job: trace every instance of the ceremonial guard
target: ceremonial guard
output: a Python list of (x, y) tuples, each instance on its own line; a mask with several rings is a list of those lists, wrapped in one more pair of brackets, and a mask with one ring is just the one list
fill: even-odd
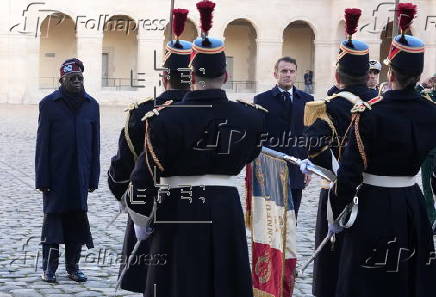
[[(346, 133), (351, 121), (351, 110), (355, 103), (367, 101), (377, 96), (377, 92), (367, 87), (369, 64), (369, 52), (368, 45), (361, 41), (351, 38), (356, 31), (361, 11), (360, 9), (345, 9), (346, 31), (349, 38), (341, 43), (337, 60), (336, 77), (337, 84), (344, 87), (336, 91), (337, 93), (321, 101), (310, 102), (306, 104), (304, 119), (306, 127), (305, 135), (308, 139), (309, 147), (308, 152), (310, 160), (316, 164), (336, 172), (345, 140)], [(324, 249), (314, 261), (313, 294), (318, 297), (327, 297), (334, 296), (339, 267), (338, 265), (341, 246), (341, 234), (334, 237), (330, 246)], [(315, 236), (315, 245), (317, 248), (329, 232), (328, 228), (327, 211), (329, 182), (323, 179), (318, 209)]]
[(352, 226), (344, 230), (340, 260), (340, 268), (335, 297), (371, 297), (375, 296), (398, 297), (432, 297), (436, 291), (436, 255), (433, 242), (431, 226), (426, 213), (423, 196), (416, 179), (421, 164), (429, 152), (436, 147), (435, 129), (436, 121), (436, 108), (433, 103), (423, 98), (414, 90), (423, 70), (424, 58), (424, 44), (418, 38), (404, 34), (416, 14), (416, 6), (410, 3), (400, 3), (396, 9), (402, 34), (396, 36), (392, 42), (388, 58), (384, 61), (389, 65), (388, 78), (392, 88), (380, 97), (356, 105), (352, 110), (353, 116), (348, 143), (341, 158), (336, 185), (330, 191), (333, 214), (336, 219), (346, 206), (358, 208), (357, 218)]
[(379, 80), (381, 69), (382, 67), (380, 62), (376, 60), (370, 60), (369, 63), (369, 75), (368, 84), (367, 84), (370, 89), (374, 89), (378, 94), (379, 92)]
[[(192, 43), (184, 40), (180, 40), (179, 37), (183, 32), (189, 10), (183, 9), (174, 9), (172, 13), (173, 15), (173, 31), (177, 39), (168, 42), (163, 65), (164, 69), (164, 74), (162, 80), (165, 91), (153, 101), (153, 98), (148, 98), (142, 101), (130, 104), (127, 110), (128, 114), (127, 116), (126, 125), (122, 130), (119, 139), (119, 146), (117, 154), (112, 158), (110, 167), (108, 173), (108, 181), (109, 187), (117, 200), (120, 200), (122, 196), (127, 190), (130, 180), (130, 175), (134, 167), (135, 161), (144, 149), (144, 144), (145, 126), (144, 117), (146, 113), (164, 104), (168, 104), (180, 102), (185, 94), (190, 90), (191, 81), (189, 68), (190, 58), (192, 51)], [(127, 290), (140, 293), (144, 292), (145, 286), (144, 278), (146, 274), (146, 270), (149, 264), (147, 258), (150, 257), (148, 250), (148, 241), (142, 241), (137, 253), (135, 261), (125, 269), (129, 257), (137, 240), (135, 236), (133, 222), (129, 216), (127, 224), (123, 246), (122, 259), (120, 267), (120, 275), (124, 271), (120, 284), (121, 288)]]
[[(225, 53), (223, 41), (209, 37), (207, 33), (211, 27), (212, 15), (215, 4), (209, 0), (196, 3), (201, 15), (202, 37), (195, 40), (193, 46), (192, 72), (193, 91), (188, 93), (181, 102), (159, 110), (155, 110), (146, 115), (146, 148), (136, 162), (131, 178), (131, 186), (127, 200), (129, 213), (134, 221), (136, 238), (149, 240), (150, 255), (158, 254), (165, 257), (162, 265), (150, 265), (144, 278), (145, 288), (144, 296), (189, 297), (224, 296), (253, 297), (244, 219), (237, 187), (237, 176), (244, 167), (258, 156), (261, 150), (260, 142), (264, 132), (265, 110), (252, 104), (229, 101), (222, 87), (227, 78)], [(147, 227), (154, 230), (149, 236)], [(154, 180), (160, 177), (160, 183), (156, 184)]]
[[(432, 173), (435, 168), (436, 158), (436, 150), (432, 150), (426, 158), (421, 167), (422, 186), (425, 199), (427, 212), (429, 219), (432, 224), (435, 222), (436, 218), (435, 202), (433, 196), (432, 190), (430, 184), (430, 178)], [(426, 81), (416, 87), (416, 89), (424, 98), (436, 103), (436, 72), (433, 76)]]
[(87, 214), (88, 208), (87, 202), (88, 192), (92, 192), (98, 188), (100, 169), (99, 155), (100, 149), (100, 140), (99, 106), (96, 100), (86, 93), (83, 84), (84, 65), (79, 59), (69, 59), (62, 64), (60, 70), (60, 88), (40, 101), (39, 106), (39, 115), (35, 159), (36, 188), (43, 192), (43, 206), (44, 218), (41, 237), (43, 257), (42, 261), (43, 269), (42, 280), (48, 282), (56, 282), (56, 272), (59, 262), (59, 244), (65, 244), (65, 267), (69, 278), (78, 282), (83, 282), (87, 280), (86, 275), (78, 269), (82, 245), (86, 245), (88, 249), (93, 247), (93, 243)]

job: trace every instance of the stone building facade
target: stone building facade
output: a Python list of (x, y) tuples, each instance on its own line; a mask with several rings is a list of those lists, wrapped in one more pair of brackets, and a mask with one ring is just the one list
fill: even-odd
[[(89, 92), (104, 104), (124, 104), (160, 92), (159, 73), (154, 67), (160, 67), (164, 45), (169, 39), (168, 21), (170, 0), (131, 0), (127, 1), (99, 0), (87, 1), (47, 0), (43, 1), (3, 0), (0, 5), (0, 103), (36, 103), (46, 94), (58, 87), (58, 68), (65, 58), (77, 57), (85, 63), (85, 86)], [(314, 86), (316, 99), (322, 98), (333, 82), (333, 75), (339, 42), (345, 38), (343, 16), (345, 7), (357, 7), (364, 10), (356, 37), (369, 43), (371, 58), (382, 60), (386, 58), (391, 38), (394, 1), (330, 0), (247, 0), (241, 1), (221, 0), (217, 2), (211, 35), (225, 40), (228, 63), (229, 81), (226, 86), (231, 98), (251, 99), (255, 93), (271, 88), (274, 84), (273, 65), (279, 57), (286, 55), (296, 58), (298, 66), (297, 87), (304, 89), (303, 76), (306, 70), (314, 71)], [(424, 77), (436, 72), (436, 0), (412, 1), (419, 6), (418, 15), (411, 29), (412, 34), (424, 40), (426, 47)], [(176, 8), (186, 8), (190, 10), (188, 23), (182, 38), (192, 40), (199, 35), (199, 14), (195, 7), (196, 0), (176, 0)], [(382, 70), (382, 81), (386, 75), (386, 69)]]

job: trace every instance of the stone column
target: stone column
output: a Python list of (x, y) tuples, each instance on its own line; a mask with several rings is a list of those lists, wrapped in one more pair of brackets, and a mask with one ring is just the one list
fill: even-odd
[(161, 31), (154, 32), (150, 31), (140, 30), (137, 35), (138, 43), (138, 47), (137, 70), (139, 74), (137, 76), (138, 79), (146, 79), (137, 83), (140, 85), (144, 85), (146, 88), (138, 88), (138, 96), (152, 96), (155, 85), (157, 89), (157, 95), (164, 90), (159, 85), (161, 72), (154, 69), (154, 51), (156, 51), (156, 68), (162, 68), (164, 33), (165, 32)]
[(262, 38), (257, 40), (257, 65), (256, 70), (257, 94), (273, 87), (276, 83), (275, 79), (273, 75), (275, 62), (282, 56), (282, 39), (270, 39)]
[(381, 63), (383, 63), (383, 60), (387, 57), (381, 57), (380, 54), (380, 47), (382, 42), (379, 38), (378, 40), (361, 40), (367, 43), (369, 47), (369, 53), (370, 59), (378, 60)]
[(78, 58), (84, 63), (85, 69), (84, 73), (85, 83), (85, 87), (87, 91), (92, 96), (101, 91), (102, 85), (102, 54), (103, 34), (102, 32), (86, 31), (78, 31), (76, 37), (77, 35), (77, 52)]
[[(23, 70), (26, 76), (24, 97), (23, 98), (22, 103), (31, 104), (38, 103), (41, 98), (39, 87), (40, 73), (39, 75), (40, 64), (39, 66), (40, 58), (40, 37), (31, 36), (26, 36), (25, 39), (26, 47), (25, 66)], [(32, 69), (32, 71), (28, 71), (28, 69)]]
[(11, 33), (7, 35), (3, 35), (2, 40), (3, 38), (2, 45), (7, 46), (0, 52), (6, 56), (2, 57), (3, 62), (1, 64), (6, 67), (2, 71), (5, 77), (1, 87), (0, 86), (1, 94), (6, 93), (6, 100), (0, 99), (3, 102), (18, 104), (22, 104), (25, 99), (26, 89), (27, 85), (26, 80), (28, 77), (27, 72), (33, 72), (38, 76), (38, 69), (34, 69), (35, 65), (26, 65), (26, 58), (27, 37), (21, 34), (15, 33)]
[(314, 76), (314, 83), (315, 99), (322, 99), (326, 97), (326, 91), (332, 87), (335, 81), (334, 74), (335, 70), (335, 66), (338, 50), (338, 45), (336, 41), (328, 40), (314, 40), (315, 47)]
[(432, 42), (434, 43), (426, 43), (425, 46), (425, 51), (424, 58), (425, 56), (423, 75), (422, 73), (421, 79), (425, 79), (436, 73), (436, 42)]

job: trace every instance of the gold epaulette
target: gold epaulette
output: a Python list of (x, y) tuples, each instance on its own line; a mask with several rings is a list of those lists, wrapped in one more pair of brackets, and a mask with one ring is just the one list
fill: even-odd
[(369, 110), (371, 110), (373, 105), (383, 100), (383, 96), (378, 96), (371, 99), (367, 102), (363, 102), (363, 101), (356, 104), (355, 104), (351, 110), (351, 113), (361, 113), (368, 109)]
[(140, 120), (143, 121), (144, 121), (156, 115), (159, 115), (159, 111), (160, 111), (170, 105), (175, 101), (171, 100), (168, 100), (161, 105), (146, 113), (144, 117)]
[(340, 96), (339, 92), (338, 94), (334, 94), (330, 96), (328, 96), (323, 100), (312, 101), (308, 102), (305, 105), (304, 116), (304, 125), (306, 126), (310, 126), (319, 118), (324, 120), (328, 122), (330, 126), (331, 121), (327, 114), (327, 108), (326, 103), (328, 103), (332, 100)]
[[(333, 99), (333, 96), (328, 96), (325, 100), (321, 100), (308, 102), (305, 104), (304, 115), (304, 125), (307, 126), (311, 126), (318, 118), (326, 120), (328, 119), (329, 120), (327, 113), (327, 107), (326, 102), (330, 102), (331, 99)], [(329, 99), (328, 101), (326, 100)]]
[(430, 96), (430, 92), (425, 90), (423, 90), (423, 92), (422, 90), (420, 94), (421, 96), (421, 97), (429, 101), (434, 104), (436, 104), (436, 102), (432, 100), (432, 98)]
[(330, 102), (330, 100), (338, 96), (334, 95), (326, 98), (326, 100), (321, 100), (308, 102), (305, 104), (304, 115), (304, 125), (308, 127), (314, 124), (317, 119), (323, 120), (330, 127), (333, 136), (337, 136), (337, 131), (332, 121), (327, 112), (327, 102)]
[(256, 104), (246, 101), (238, 99), (236, 101), (240, 103), (244, 104), (248, 106), (250, 106), (259, 110), (261, 110), (265, 112), (269, 112), (269, 111), (260, 105)]
[(129, 104), (128, 105), (125, 109), (125, 110), (123, 111), (128, 112), (135, 109), (139, 107), (140, 104), (154, 100), (153, 99), (153, 97), (148, 97), (140, 101), (136, 101)]

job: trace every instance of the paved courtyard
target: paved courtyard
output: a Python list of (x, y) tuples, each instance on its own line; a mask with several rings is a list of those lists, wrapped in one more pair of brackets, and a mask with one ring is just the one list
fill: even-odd
[[(118, 271), (119, 255), (121, 248), (126, 220), (126, 215), (121, 216), (107, 229), (107, 225), (118, 210), (118, 206), (110, 192), (107, 185), (107, 172), (111, 156), (115, 153), (119, 132), (125, 118), (122, 107), (101, 107), (101, 175), (99, 189), (89, 195), (89, 217), (95, 248), (88, 251), (84, 248), (82, 252), (81, 267), (88, 276), (88, 282), (80, 284), (70, 281), (66, 276), (62, 254), (60, 259), (61, 263), (57, 272), (58, 284), (50, 284), (40, 281), (41, 268), (41, 250), (39, 242), (42, 220), (42, 205), (41, 196), (34, 188), (34, 156), (38, 109), (36, 105), (0, 105), (0, 177), (1, 181), (0, 218), (0, 297), (7, 296), (143, 296), (120, 290), (114, 291)], [(314, 229), (318, 196), (319, 182), (316, 178), (304, 193), (297, 231), (297, 241), (298, 261), (305, 261), (311, 254), (314, 248)], [(303, 277), (297, 280), (294, 297), (311, 297), (312, 267), (309, 267)], [(243, 185), (241, 177), (241, 193)]]

